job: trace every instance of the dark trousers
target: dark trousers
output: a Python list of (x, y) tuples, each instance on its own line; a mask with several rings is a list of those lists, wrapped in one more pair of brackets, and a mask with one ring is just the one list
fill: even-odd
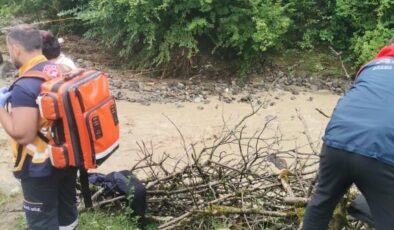
[(303, 230), (326, 230), (336, 205), (353, 183), (355, 184), (365, 197), (371, 210), (372, 215), (375, 221), (375, 226), (377, 230), (390, 230), (394, 229), (394, 167), (374, 159), (357, 154), (333, 148), (327, 146), (323, 146), (321, 154), (318, 183), (316, 190), (307, 206), (304, 221)]
[(21, 179), (21, 181), (24, 198), (23, 208), (24, 208), (29, 229), (34, 230), (45, 230), (72, 229), (76, 228), (78, 215), (76, 196), (76, 182), (77, 170), (75, 169), (70, 168), (62, 170), (55, 169), (51, 176), (47, 177)]

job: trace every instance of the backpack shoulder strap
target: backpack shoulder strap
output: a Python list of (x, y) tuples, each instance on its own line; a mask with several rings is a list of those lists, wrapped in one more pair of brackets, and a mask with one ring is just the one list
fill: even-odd
[(15, 84), (20, 80), (24, 78), (33, 78), (40, 79), (44, 81), (47, 81), (51, 79), (52, 78), (43, 72), (39, 71), (29, 71), (20, 76), (14, 81), (10, 87), (11, 90)]
[(93, 207), (93, 205), (91, 193), (89, 186), (89, 176), (86, 169), (82, 166), (79, 170), (80, 176), (79, 174), (80, 179), (81, 191), (83, 198), (85, 206), (85, 208), (87, 208), (88, 209)]
[(25, 78), (36, 78), (41, 79), (45, 81), (47, 81), (51, 79), (52, 78), (43, 72), (41, 71), (29, 71), (25, 73), (18, 78), (18, 79)]

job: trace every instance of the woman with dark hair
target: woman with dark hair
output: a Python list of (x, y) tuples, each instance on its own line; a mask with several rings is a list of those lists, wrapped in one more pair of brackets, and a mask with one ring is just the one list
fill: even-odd
[(43, 55), (49, 60), (57, 64), (63, 65), (70, 68), (71, 69), (76, 69), (76, 65), (75, 64), (71, 59), (67, 57), (62, 53), (61, 52), (60, 48), (60, 44), (57, 38), (49, 31), (40, 31), (41, 34), (43, 39), (43, 47), (42, 52), (43, 50)]

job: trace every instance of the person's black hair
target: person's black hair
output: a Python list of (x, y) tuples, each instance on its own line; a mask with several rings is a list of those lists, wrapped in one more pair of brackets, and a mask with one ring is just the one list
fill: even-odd
[(43, 46), (42, 51), (44, 56), (49, 60), (57, 58), (60, 54), (61, 53), (60, 48), (60, 43), (59, 43), (57, 38), (49, 31), (40, 31), (43, 41)]

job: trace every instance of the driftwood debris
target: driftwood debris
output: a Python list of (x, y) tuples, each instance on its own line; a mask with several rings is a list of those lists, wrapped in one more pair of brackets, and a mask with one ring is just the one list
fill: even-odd
[[(300, 121), (304, 126), (304, 133), (307, 145), (283, 150), (282, 145), (285, 140), (279, 129), (275, 129), (275, 118), (269, 119), (262, 123), (261, 128), (247, 126), (247, 120), (260, 110), (254, 108), (251, 113), (244, 118), (232, 128), (228, 128), (225, 121), (220, 135), (214, 137), (211, 143), (198, 146), (194, 143), (188, 144), (181, 131), (171, 119), (167, 117), (177, 130), (180, 136), (183, 157), (175, 158), (166, 153), (160, 155), (154, 152), (153, 145), (142, 142), (138, 143), (139, 149), (139, 159), (131, 169), (135, 174), (144, 176), (143, 181), (147, 189), (148, 199), (147, 217), (159, 221), (159, 230), (180, 229), (215, 229), (215, 223), (224, 224), (231, 229), (301, 229), (305, 206), (313, 191), (317, 178), (317, 172), (319, 160), (318, 151), (319, 144), (312, 138), (305, 120), (300, 111), (296, 111)], [(106, 200), (100, 199), (94, 203), (96, 208), (127, 197), (118, 197)], [(98, 191), (94, 198), (100, 197)]]
[[(279, 229), (294, 229), (298, 227), (302, 211), (315, 181), (318, 159), (314, 144), (309, 143), (314, 151), (302, 152), (297, 149), (281, 150), (282, 135), (278, 132), (272, 132), (274, 118), (262, 123), (262, 128), (251, 130), (247, 128), (246, 121), (258, 112), (254, 110), (231, 129), (224, 126), (221, 135), (215, 138), (214, 142), (198, 151), (195, 144), (186, 145), (186, 141), (178, 127), (168, 118), (178, 131), (182, 141), (184, 156), (176, 160), (164, 153), (159, 159), (153, 152), (153, 148), (145, 143), (139, 143), (139, 152), (140, 160), (131, 168), (147, 176), (145, 181), (148, 193), (148, 214), (158, 220), (165, 220), (158, 229), (207, 228), (206, 220), (213, 218), (225, 218), (229, 224), (238, 228), (254, 229), (271, 226), (283, 226)], [(281, 170), (276, 165), (277, 160), (284, 160), (286, 164), (281, 163)]]

